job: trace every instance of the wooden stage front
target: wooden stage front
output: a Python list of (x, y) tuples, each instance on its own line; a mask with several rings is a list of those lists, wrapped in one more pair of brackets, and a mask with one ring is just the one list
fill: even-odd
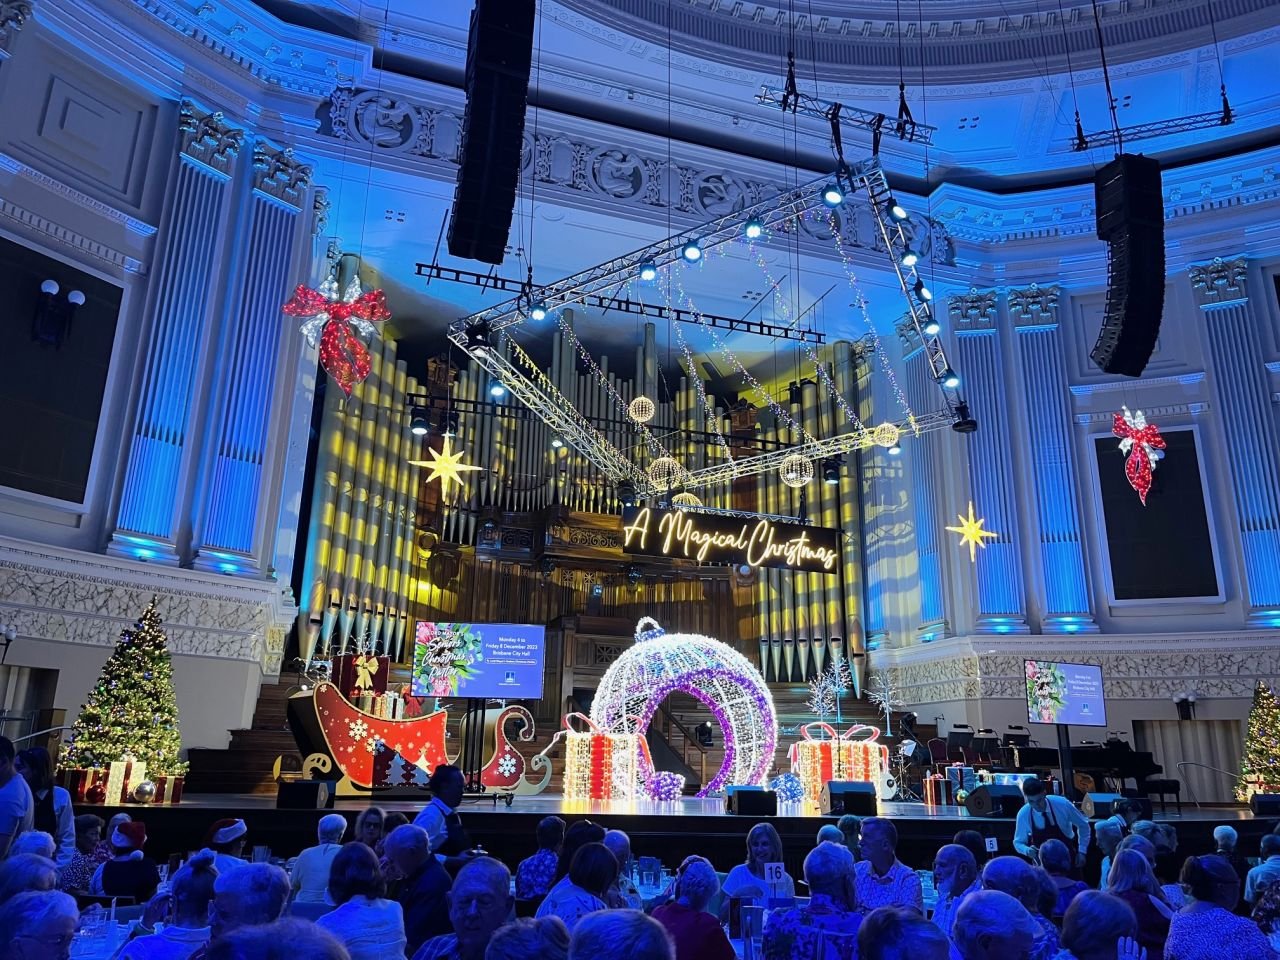
[[(703, 854), (722, 870), (745, 859), (745, 834), (760, 817), (727, 815), (723, 799), (684, 799), (667, 805), (650, 802), (571, 802), (558, 795), (516, 796), (511, 807), (487, 797), (467, 801), (461, 809), (465, 825), (474, 842), (512, 864), (536, 851), (535, 826), (542, 817), (555, 813), (568, 821), (585, 818), (629, 833), (635, 855), (656, 856), (672, 868), (689, 854)], [(222, 817), (243, 817), (249, 828), (249, 845), (268, 844), (274, 856), (289, 857), (316, 842), (316, 824), (325, 811), (276, 809), (273, 797), (259, 795), (199, 794), (185, 796), (180, 806), (77, 807), (77, 812), (96, 812), (105, 819), (120, 809), (147, 823), (147, 853), (156, 860), (199, 848), (209, 824)], [(961, 807), (889, 802), (879, 804), (881, 815), (891, 818), (899, 831), (899, 857), (916, 869), (931, 866), (933, 854), (960, 829), (972, 829), (997, 840), (999, 853), (1012, 853), (1014, 820), (971, 816)], [(1173, 824), (1179, 833), (1179, 853), (1188, 855), (1213, 852), (1212, 828), (1227, 822), (1239, 831), (1241, 855), (1256, 855), (1260, 837), (1277, 825), (1273, 818), (1255, 818), (1246, 807), (1200, 807), (1184, 804), (1179, 815), (1171, 804), (1167, 816), (1155, 808), (1155, 820)], [(835, 821), (816, 814), (785, 812), (769, 819), (781, 834), (788, 870), (799, 877), (802, 859), (812, 849), (819, 826)], [(334, 809), (352, 821), (372, 801), (385, 811), (402, 811), (412, 819), (423, 804), (410, 799), (338, 799)]]

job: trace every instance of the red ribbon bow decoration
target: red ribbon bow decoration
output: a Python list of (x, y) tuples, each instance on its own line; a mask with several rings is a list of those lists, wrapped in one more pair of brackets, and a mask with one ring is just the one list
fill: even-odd
[(336, 278), (330, 276), (317, 290), (299, 284), (293, 296), (282, 308), (285, 315), (307, 319), (301, 329), (309, 344), (313, 346), (319, 341), (319, 357), (322, 368), (335, 380), (346, 395), (350, 395), (354, 385), (365, 380), (371, 371), (371, 358), (364, 341), (377, 334), (375, 325), (392, 318), (382, 289), (363, 291), (358, 276), (353, 278), (340, 298)]
[(1127, 454), (1125, 472), (1129, 483), (1138, 494), (1144, 507), (1152, 482), (1154, 469), (1163, 455), (1166, 444), (1155, 424), (1149, 424), (1141, 410), (1131, 413), (1127, 407), (1122, 407), (1122, 412), (1114, 414), (1113, 427), (1114, 435), (1121, 438), (1120, 449)]

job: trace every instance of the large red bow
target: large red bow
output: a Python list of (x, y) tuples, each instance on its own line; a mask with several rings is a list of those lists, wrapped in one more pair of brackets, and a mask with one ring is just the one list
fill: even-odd
[(383, 290), (362, 291), (358, 278), (353, 279), (340, 299), (336, 280), (329, 278), (317, 290), (299, 284), (293, 296), (282, 308), (285, 315), (307, 319), (301, 330), (312, 345), (319, 341), (319, 358), (322, 367), (349, 397), (354, 385), (364, 380), (371, 371), (370, 353), (363, 339), (376, 334), (375, 324), (391, 319)]
[(1148, 423), (1142, 411), (1131, 414), (1127, 408), (1122, 408), (1122, 412), (1115, 413), (1113, 421), (1113, 434), (1121, 439), (1120, 448), (1127, 454), (1125, 472), (1129, 483), (1138, 494), (1144, 507), (1152, 483), (1154, 467), (1159, 458), (1155, 451), (1165, 449), (1166, 444), (1156, 425)]

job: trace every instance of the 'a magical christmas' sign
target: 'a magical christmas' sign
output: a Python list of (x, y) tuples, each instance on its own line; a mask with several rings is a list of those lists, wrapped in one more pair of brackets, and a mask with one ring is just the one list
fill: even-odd
[(833, 574), (837, 572), (839, 556), (839, 532), (833, 529), (774, 521), (766, 518), (740, 517), (632, 506), (622, 511), (623, 552), (632, 555), (764, 567)]

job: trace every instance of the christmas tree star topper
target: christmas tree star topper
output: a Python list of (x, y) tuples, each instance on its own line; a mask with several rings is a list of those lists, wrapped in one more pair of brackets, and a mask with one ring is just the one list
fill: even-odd
[(958, 515), (959, 526), (947, 526), (946, 530), (960, 535), (960, 546), (968, 545), (971, 557), (971, 562), (976, 562), (976, 547), (986, 547), (983, 538), (997, 538), (1000, 534), (983, 529), (985, 519), (975, 518), (974, 504), (970, 500), (968, 508), (968, 518), (963, 515)]
[(412, 465), (428, 467), (430, 471), (427, 482), (440, 478), (442, 490), (447, 492), (449, 481), (455, 482), (460, 486), (466, 487), (461, 474), (465, 472), (482, 471), (482, 467), (462, 463), (462, 458), (465, 454), (463, 450), (455, 451), (451, 450), (452, 438), (446, 435), (441, 450), (428, 449), (430, 460), (412, 460), (408, 462)]

